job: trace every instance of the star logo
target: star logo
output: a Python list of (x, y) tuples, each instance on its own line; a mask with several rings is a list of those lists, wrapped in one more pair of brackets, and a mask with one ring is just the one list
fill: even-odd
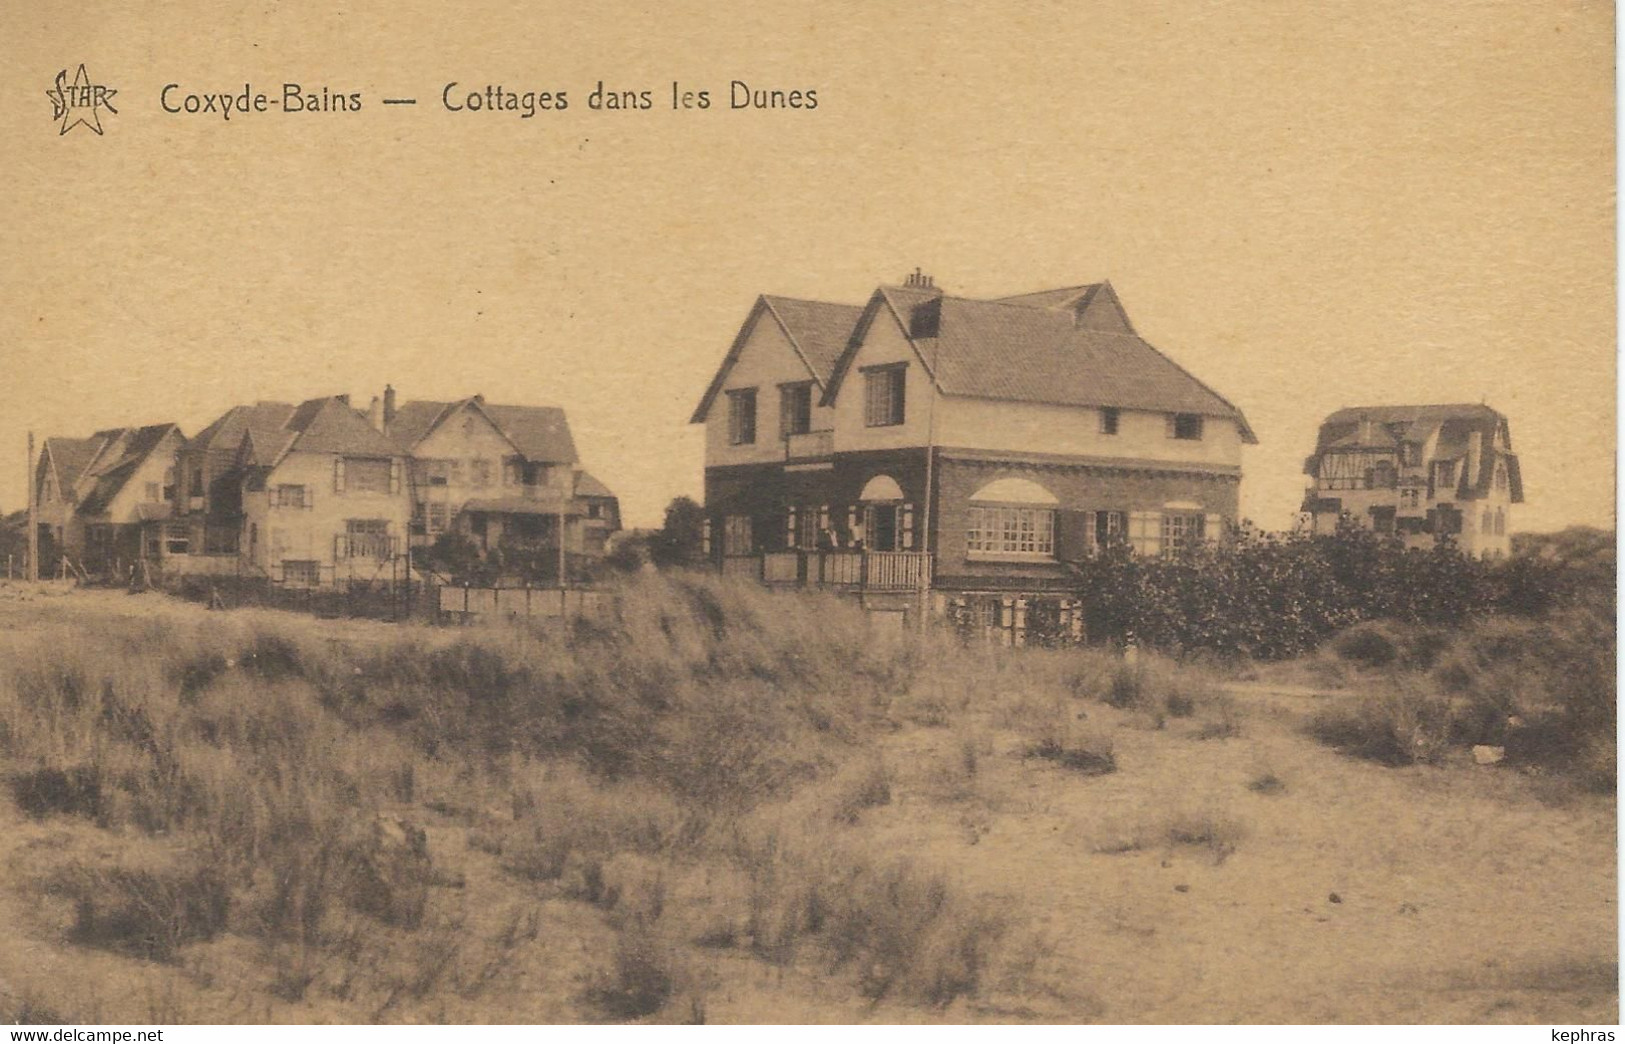
[(116, 115), (118, 111), (110, 101), (117, 91), (104, 85), (91, 83), (85, 65), (81, 62), (72, 83), (68, 82), (66, 68), (57, 74), (54, 88), (45, 92), (53, 105), (54, 119), (61, 121), (59, 135), (64, 135), (81, 123), (99, 136), (104, 133), (100, 120), (100, 110), (104, 109)]

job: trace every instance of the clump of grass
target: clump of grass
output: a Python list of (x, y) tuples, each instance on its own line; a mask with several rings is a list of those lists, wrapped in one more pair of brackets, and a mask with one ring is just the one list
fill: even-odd
[(1272, 770), (1267, 769), (1258, 773), (1247, 783), (1247, 789), (1255, 793), (1268, 796), (1283, 794), (1287, 788), (1286, 782)]
[(1307, 730), (1314, 738), (1347, 754), (1392, 766), (1437, 762), (1446, 751), (1450, 733), (1451, 708), (1448, 702), (1422, 680), (1396, 673), (1379, 690), (1339, 706), (1322, 711), (1310, 719)]
[(1071, 771), (1088, 776), (1108, 774), (1117, 771), (1114, 744), (1109, 734), (1101, 731), (1085, 731), (1077, 727), (1075, 716), (1067, 713), (1063, 706), (1032, 733), (1032, 741), (1025, 749), (1025, 757), (1046, 760)]
[(103, 807), (101, 776), (93, 767), (75, 764), (66, 768), (44, 767), (27, 772), (19, 772), (12, 777), (11, 786), (13, 797), (19, 808), (32, 818), (41, 819), (54, 814), (77, 815), (95, 819), (101, 815)]
[(672, 997), (677, 985), (679, 958), (675, 947), (650, 923), (639, 920), (624, 926), (616, 935), (610, 968), (589, 987), (588, 996), (596, 1007), (612, 1018), (626, 1020), (648, 1017), (661, 1011)]
[(849, 851), (825, 847), (818, 855), (784, 844), (775, 833), (741, 850), (749, 891), (748, 937), (759, 956), (786, 965), (804, 946), (815, 946), (834, 969), (854, 968), (860, 993), (872, 999), (894, 996), (940, 1006), (976, 991), (987, 969), (993, 949), (1008, 925), (1004, 917), (958, 894), (940, 874), (924, 871), (906, 860), (878, 862)]
[(117, 865), (105, 868), (78, 865), (68, 868), (56, 882), (57, 889), (74, 901), (75, 915), (70, 936), (75, 943), (118, 951), (142, 958), (166, 962), (173, 961), (185, 944), (214, 938), (226, 928), (230, 910), (230, 888), (224, 869), (214, 861), (193, 855), (170, 866), (145, 867)]
[(1163, 829), (1165, 839), (1170, 846), (1205, 848), (1217, 863), (1221, 863), (1234, 852), (1242, 834), (1239, 824), (1227, 817), (1210, 810), (1177, 813), (1168, 820)]
[(875, 756), (863, 759), (855, 768), (836, 780), (835, 786), (833, 818), (838, 822), (850, 825), (857, 823), (864, 810), (888, 805), (892, 799), (892, 772), (883, 759)]

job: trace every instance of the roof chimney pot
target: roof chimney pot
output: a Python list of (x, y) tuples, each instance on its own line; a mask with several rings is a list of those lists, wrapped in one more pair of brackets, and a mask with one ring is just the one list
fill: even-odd
[(396, 393), (391, 385), (386, 384), (383, 397), (383, 423), (386, 428), (391, 424), (396, 414)]

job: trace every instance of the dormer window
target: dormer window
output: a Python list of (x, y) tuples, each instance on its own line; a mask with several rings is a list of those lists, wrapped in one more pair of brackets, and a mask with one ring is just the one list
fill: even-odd
[(1100, 434), (1112, 436), (1118, 435), (1120, 419), (1120, 409), (1113, 407), (1107, 407), (1100, 410)]
[(1203, 436), (1203, 417), (1198, 414), (1182, 413), (1168, 414), (1167, 427), (1167, 434), (1169, 438), (1194, 441), (1201, 440)]
[(756, 438), (756, 388), (729, 390), (729, 440), (731, 445), (748, 445), (754, 443)]

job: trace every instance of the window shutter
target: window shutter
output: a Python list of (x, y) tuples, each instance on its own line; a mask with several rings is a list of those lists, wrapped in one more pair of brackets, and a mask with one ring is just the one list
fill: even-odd
[(1058, 559), (1065, 561), (1077, 561), (1087, 558), (1092, 545), (1095, 516), (1094, 512), (1071, 510), (1060, 510), (1055, 513), (1055, 552)]
[(314, 500), (314, 486), (301, 486), (302, 505), (305, 510), (313, 510)]
[(400, 493), (402, 485), (402, 461), (398, 459), (392, 459), (390, 466), (389, 491), (391, 495), (396, 495)]
[(280, 491), (279, 487), (271, 486), (268, 491), (268, 506), (273, 508), (280, 506)]
[(818, 521), (818, 525), (821, 532), (830, 528), (830, 507), (827, 503), (819, 506)]
[(1204, 531), (1204, 539), (1210, 545), (1217, 545), (1220, 540), (1220, 536), (1223, 530), (1223, 516), (1216, 514), (1209, 514), (1205, 516)]
[(336, 457), (334, 463), (334, 493), (341, 494), (345, 492), (345, 461), (343, 457)]
[(786, 519), (785, 548), (790, 549), (795, 549), (797, 545), (797, 508), (792, 505), (787, 508)]
[(902, 550), (913, 550), (915, 545), (914, 540), (914, 508), (912, 503), (904, 503), (901, 508), (901, 537), (900, 541)]
[(343, 534), (335, 533), (333, 539), (333, 559), (336, 562), (344, 557)]
[(847, 527), (848, 539), (849, 544), (859, 529), (858, 518), (858, 508), (855, 506), (849, 506)]
[(1176, 419), (1174, 414), (1167, 414), (1165, 417), (1165, 431), (1166, 437), (1171, 439), (1176, 436)]

